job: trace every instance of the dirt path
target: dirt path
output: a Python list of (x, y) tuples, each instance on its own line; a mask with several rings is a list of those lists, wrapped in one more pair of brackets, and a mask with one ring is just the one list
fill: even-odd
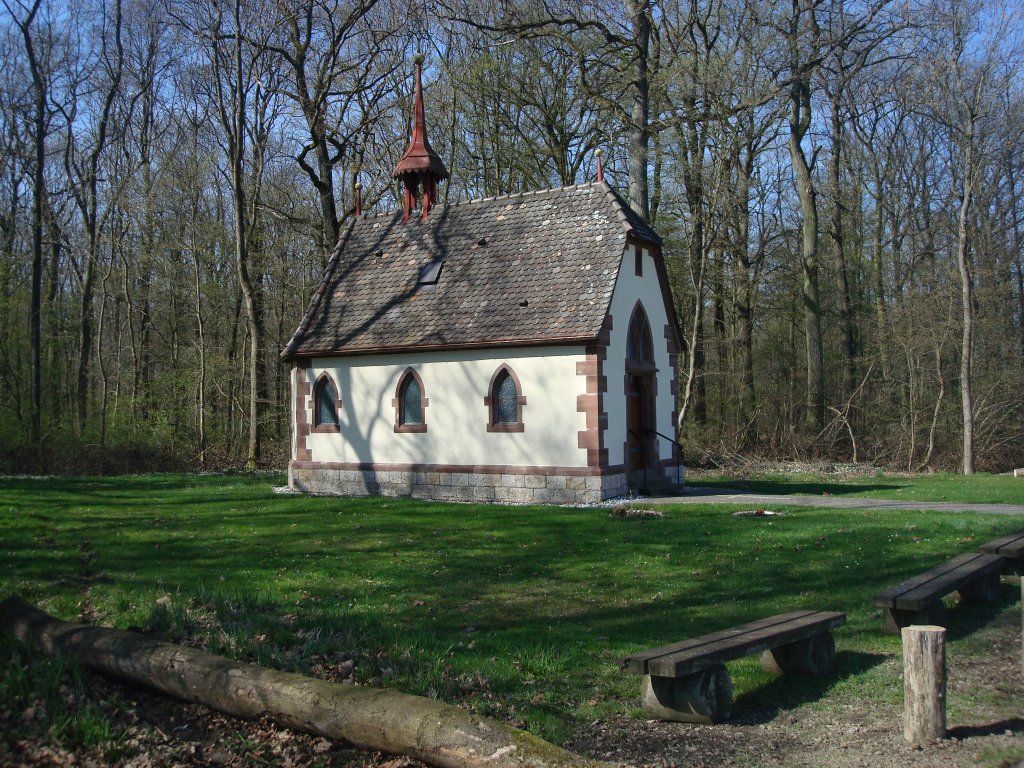
[(921, 502), (826, 495), (821, 496), (760, 494), (733, 489), (692, 486), (685, 489), (681, 494), (669, 496), (658, 496), (644, 499), (644, 503), (663, 504), (748, 504), (760, 506), (781, 506), (785, 505), (853, 509), (966, 512), (1024, 516), (1024, 505), (1006, 504), (946, 502)]
[(947, 649), (948, 683), (948, 738), (924, 749), (912, 749), (904, 740), (902, 730), (902, 669), (897, 655), (886, 657), (868, 673), (880, 694), (869, 708), (846, 692), (840, 680), (819, 698), (788, 710), (763, 711), (737, 700), (732, 720), (713, 726), (618, 718), (586, 725), (566, 747), (607, 761), (654, 768), (687, 768), (784, 766), (788, 768), (853, 768), (863, 766), (894, 768), (957, 768), (969, 766), (1024, 768), (1024, 674), (1021, 663), (1019, 603), (1006, 606), (990, 623), (966, 637), (951, 642)]

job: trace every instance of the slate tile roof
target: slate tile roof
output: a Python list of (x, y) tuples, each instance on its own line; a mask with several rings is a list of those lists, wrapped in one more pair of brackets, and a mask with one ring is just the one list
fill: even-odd
[[(660, 246), (660, 238), (605, 181), (589, 184), (433, 207), (426, 223), (415, 219), (403, 224), (401, 211), (356, 219), (338, 245), (302, 323), (282, 353), (283, 357), (428, 349), (575, 342), (597, 339), (606, 316), (628, 236)], [(436, 287), (417, 287), (421, 266), (437, 259), (444, 262)]]

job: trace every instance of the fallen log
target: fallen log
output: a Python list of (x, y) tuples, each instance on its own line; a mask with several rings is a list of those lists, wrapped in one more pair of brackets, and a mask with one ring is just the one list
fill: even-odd
[(0, 603), (0, 629), (20, 641), (75, 660), (90, 669), (250, 721), (266, 716), (295, 729), (343, 741), (364, 749), (407, 756), (441, 768), (599, 768), (607, 764), (581, 757), (531, 735), (432, 699), (389, 690), (338, 684), (231, 660), (196, 649), (156, 640), (137, 633), (68, 622), (53, 618), (13, 595)]

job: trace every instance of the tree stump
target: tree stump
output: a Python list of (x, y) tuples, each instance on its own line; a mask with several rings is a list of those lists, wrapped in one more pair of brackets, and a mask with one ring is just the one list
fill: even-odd
[(914, 625), (902, 629), (902, 640), (904, 659), (904, 707), (905, 711), (904, 736), (912, 747), (924, 747), (946, 736), (946, 676), (945, 643), (946, 630), (942, 627), (928, 625), (922, 626)]
[(731, 678), (724, 665), (720, 664), (679, 678), (644, 675), (641, 685), (641, 697), (645, 711), (654, 717), (663, 720), (709, 724), (721, 722), (731, 715), (733, 692)]
[(835, 642), (831, 633), (827, 632), (815, 636), (763, 651), (760, 658), (761, 667), (764, 671), (779, 674), (792, 674), (814, 676), (823, 676), (832, 672), (835, 665)]

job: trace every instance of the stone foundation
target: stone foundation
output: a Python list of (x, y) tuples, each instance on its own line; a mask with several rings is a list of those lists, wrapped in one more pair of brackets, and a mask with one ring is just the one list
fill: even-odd
[(359, 496), (375, 495), (452, 501), (563, 504), (592, 503), (627, 494), (629, 490), (625, 473), (621, 471), (602, 475), (533, 474), (490, 472), (410, 471), (316, 468), (290, 466), (289, 471), (289, 486), (300, 492), (326, 495)]

